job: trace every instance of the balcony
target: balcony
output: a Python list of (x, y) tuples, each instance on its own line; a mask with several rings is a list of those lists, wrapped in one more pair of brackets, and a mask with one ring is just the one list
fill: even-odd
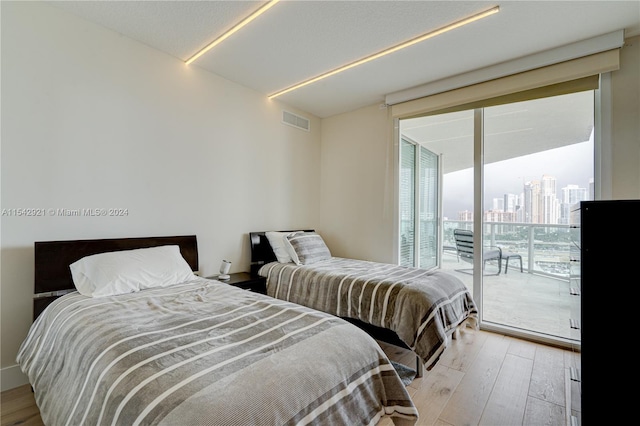
[[(579, 281), (571, 273), (578, 264), (572, 261), (575, 245), (572, 241), (578, 241), (576, 230), (568, 225), (553, 225), (514, 223), (495, 223), (485, 222), (484, 227), (485, 245), (497, 246), (505, 250), (521, 254), (523, 261), (523, 273), (517, 260), (512, 259), (506, 274), (503, 267), (499, 275), (488, 275), (498, 271), (497, 263), (488, 262), (483, 279), (483, 323), (496, 324), (534, 333), (570, 345), (580, 344), (580, 300)], [(454, 221), (444, 221), (442, 268), (459, 277), (472, 291), (473, 279), (472, 275), (457, 270), (471, 268), (470, 264), (457, 258), (453, 236), (453, 228), (472, 229), (472, 222)]]

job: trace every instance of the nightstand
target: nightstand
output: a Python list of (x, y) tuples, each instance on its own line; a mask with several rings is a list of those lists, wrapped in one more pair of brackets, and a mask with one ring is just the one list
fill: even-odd
[[(247, 290), (263, 294), (266, 294), (266, 278), (256, 275), (252, 275), (246, 272), (231, 273), (229, 280), (218, 280), (224, 283), (238, 287)], [(213, 279), (218, 279), (216, 274), (216, 276), (207, 277)]]

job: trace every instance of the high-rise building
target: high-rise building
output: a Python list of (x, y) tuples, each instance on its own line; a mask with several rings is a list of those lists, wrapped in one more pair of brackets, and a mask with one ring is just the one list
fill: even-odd
[(554, 224), (558, 223), (560, 216), (560, 204), (558, 199), (556, 190), (557, 182), (555, 177), (548, 175), (543, 175), (540, 184), (539, 202), (538, 209), (539, 221), (536, 223)]
[(574, 205), (582, 201), (590, 199), (588, 189), (579, 187), (578, 185), (570, 184), (561, 189), (562, 196), (561, 209), (561, 213), (559, 223), (564, 224), (570, 224), (570, 213)]
[(508, 193), (504, 195), (504, 211), (507, 212), (516, 212), (517, 208), (519, 204), (518, 196), (517, 195)]
[(588, 191), (586, 188), (582, 188), (577, 185), (570, 184), (561, 189), (562, 197), (562, 203), (573, 204), (583, 201), (588, 199)]
[(528, 223), (540, 223), (539, 218), (539, 204), (540, 182), (535, 180), (534, 181), (525, 182), (523, 190), (524, 199), (523, 200), (523, 222)]
[(458, 212), (458, 220), (461, 221), (473, 221), (473, 212), (468, 210), (464, 210), (466, 211), (462, 211)]

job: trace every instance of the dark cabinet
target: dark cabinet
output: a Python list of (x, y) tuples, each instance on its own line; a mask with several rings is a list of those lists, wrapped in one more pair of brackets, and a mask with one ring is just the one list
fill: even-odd
[(582, 425), (597, 424), (596, 418), (602, 413), (598, 407), (607, 407), (619, 403), (623, 386), (626, 367), (633, 368), (636, 362), (634, 351), (629, 346), (627, 339), (619, 339), (618, 336), (631, 338), (632, 347), (635, 340), (633, 333), (626, 335), (619, 332), (636, 323), (635, 306), (637, 302), (638, 272), (634, 266), (640, 246), (640, 200), (613, 200), (609, 201), (584, 201), (580, 203), (580, 248), (579, 253), (581, 306), (581, 372)]

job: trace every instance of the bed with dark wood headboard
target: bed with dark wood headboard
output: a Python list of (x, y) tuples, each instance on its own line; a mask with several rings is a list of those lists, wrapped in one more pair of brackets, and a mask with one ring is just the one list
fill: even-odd
[[(189, 273), (199, 269), (196, 236), (163, 237), (35, 242), (35, 299), (49, 306), (38, 306), (37, 316), (15, 359), (30, 381), (44, 424), (249, 424), (257, 426), (280, 424), (374, 424), (383, 417), (392, 417), (395, 424), (414, 425), (418, 414), (405, 386), (384, 353), (366, 333), (331, 315)], [(87, 293), (84, 282), (75, 289), (70, 264), (88, 256), (108, 253), (81, 262), (97, 286), (113, 290), (106, 293)], [(175, 245), (181, 248), (130, 253), (121, 251)], [(151, 278), (145, 287), (134, 286), (142, 276)], [(163, 282), (164, 274), (178, 281)], [(113, 282), (130, 284), (115, 288)]]
[[(250, 241), (251, 267), (251, 273), (257, 275), (261, 267), (271, 262), (277, 261), (276, 256), (266, 236), (266, 231), (249, 232)], [(401, 340), (395, 332), (389, 329), (379, 327), (364, 322), (354, 318), (342, 317), (346, 320), (354, 324), (360, 328), (366, 331), (375, 338), (402, 348), (409, 349), (407, 345)], [(304, 232), (314, 232), (314, 230), (301, 230)], [(295, 232), (293, 231), (278, 231), (281, 232)]]
[(34, 288), (33, 319), (37, 318), (48, 305), (60, 296), (76, 290), (73, 282), (69, 265), (86, 256), (108, 252), (146, 248), (168, 245), (178, 245), (182, 255), (194, 272), (198, 270), (198, 256), (197, 239), (195, 235), (188, 235), (184, 236), (170, 236), (106, 239), (95, 239), (34, 242)]
[[(284, 238), (288, 241), (283, 244), (299, 262), (277, 259), (266, 232), (250, 232), (251, 258), (252, 272), (266, 279), (267, 295), (339, 316), (363, 329), (377, 339), (414, 351), (428, 369), (433, 367), (450, 341), (467, 322), (477, 323), (477, 309), (469, 291), (459, 278), (440, 270), (430, 270), (352, 259), (333, 257), (319, 234), (312, 231), (293, 232), (289, 231), (279, 231), (270, 238)], [(418, 374), (422, 369), (422, 362), (418, 361)]]

